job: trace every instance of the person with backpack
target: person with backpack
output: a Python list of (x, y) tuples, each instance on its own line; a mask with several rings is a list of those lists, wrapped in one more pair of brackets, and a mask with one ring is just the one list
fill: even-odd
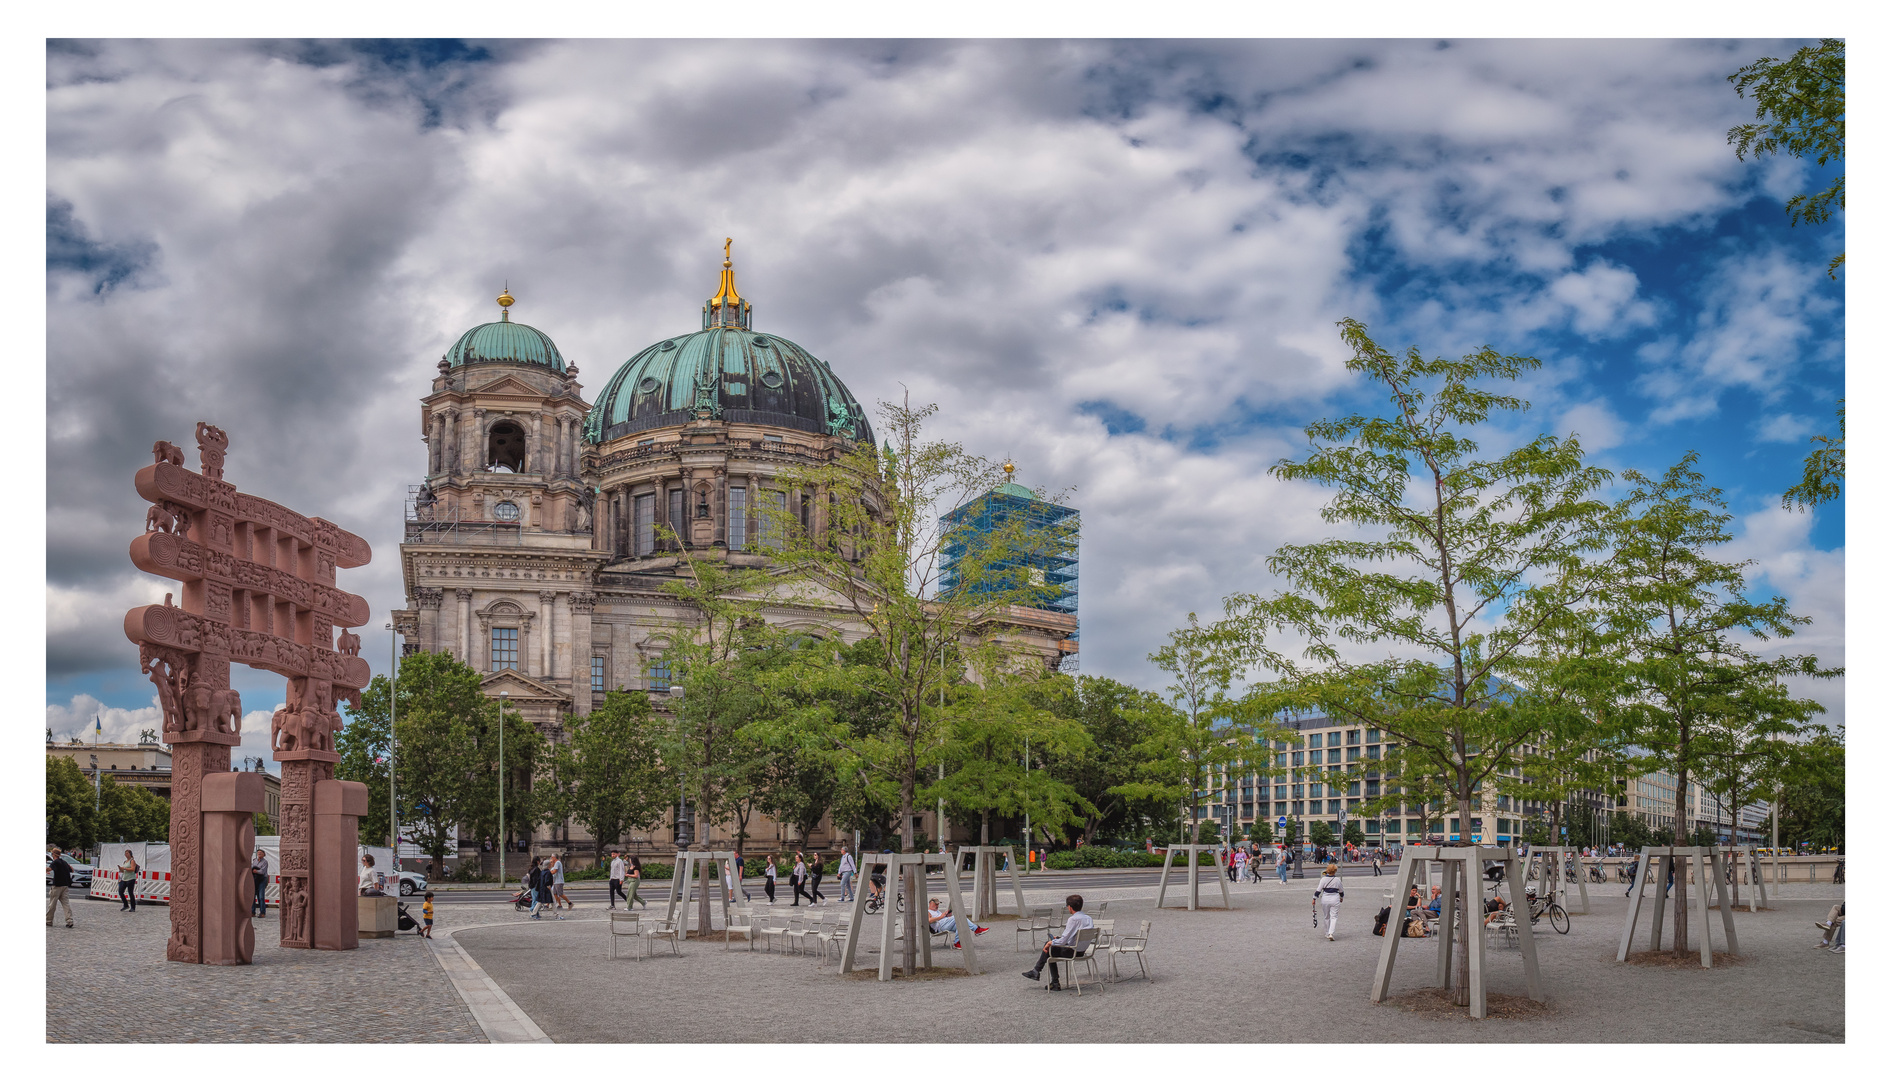
[(1336, 864), (1330, 864), (1326, 869), (1320, 879), (1314, 897), (1316, 905), (1324, 910), (1326, 936), (1329, 941), (1335, 940), (1336, 922), (1338, 909), (1344, 898), (1344, 890), (1343, 879)]
[(121, 904), (121, 912), (135, 912), (137, 901), (137, 890), (140, 868), (130, 848), (127, 846), (118, 869), (118, 893)]

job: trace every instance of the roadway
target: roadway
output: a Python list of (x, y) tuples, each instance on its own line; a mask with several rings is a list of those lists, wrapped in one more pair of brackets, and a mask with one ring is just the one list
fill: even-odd
[[(1019, 875), (1026, 889), (1063, 889), (1145, 887), (1153, 890), (1159, 883), (1161, 868), (1138, 868), (1038, 872)], [(436, 891), (435, 904), (466, 904), (507, 905), (518, 886), (515, 882), (503, 891), (497, 885), (481, 888), (461, 886)], [(580, 881), (566, 884), (566, 895), (579, 904), (604, 902), (609, 895), (607, 881)], [(667, 897), (670, 885), (668, 880), (649, 880), (641, 887), (640, 896), (653, 903)], [(1370, 863), (1341, 864), (1341, 873), (1348, 878), (1373, 877)], [(834, 876), (822, 879), (822, 893), (832, 902), (839, 899), (839, 882)], [(777, 885), (776, 898), (783, 906), (793, 901), (792, 889), (783, 876)], [(943, 874), (936, 872), (928, 876), (928, 895), (944, 895)], [(750, 877), (745, 884), (748, 892), (755, 900), (766, 900), (759, 877)], [(1281, 887), (1272, 868), (1266, 866), (1259, 883), (1263, 886)], [(1304, 882), (1309, 886), (1324, 868), (1308, 862)], [(1186, 867), (1178, 866), (1171, 871), (1170, 886), (1186, 881)], [(1000, 892), (1009, 892), (1009, 874), (1000, 871), (996, 879)], [(1202, 883), (1212, 884), (1212, 868), (1201, 867)], [(1396, 863), (1386, 865), (1383, 877), (1388, 880), (1396, 873)], [(961, 887), (969, 887), (969, 873), (960, 874)], [(690, 899), (693, 903), (699, 883), (691, 885)]]

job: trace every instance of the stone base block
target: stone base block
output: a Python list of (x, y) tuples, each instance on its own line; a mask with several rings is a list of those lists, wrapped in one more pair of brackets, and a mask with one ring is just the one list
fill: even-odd
[(397, 898), (392, 896), (361, 896), (357, 898), (358, 908), (358, 937), (363, 938), (389, 938), (395, 935), (397, 927)]

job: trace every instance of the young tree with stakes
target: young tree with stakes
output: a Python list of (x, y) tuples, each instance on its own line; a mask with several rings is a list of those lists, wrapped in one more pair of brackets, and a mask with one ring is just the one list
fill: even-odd
[[(1497, 413), (1521, 412), (1528, 403), (1484, 387), (1490, 381), (1510, 381), (1539, 367), (1539, 360), (1484, 349), (1458, 359), (1426, 359), (1415, 347), (1399, 358), (1372, 341), (1362, 324), (1347, 318), (1338, 325), (1353, 355), (1346, 366), (1384, 389), (1388, 409), (1309, 425), (1310, 453), (1302, 460), (1282, 460), (1270, 472), (1281, 480), (1308, 480), (1336, 491), (1321, 516), (1361, 535), (1279, 548), (1267, 563), (1290, 587), (1270, 597), (1242, 594), (1228, 597), (1224, 632), (1245, 644), (1250, 658), (1320, 699), (1333, 718), (1380, 728), (1399, 739), (1402, 761), (1441, 778), (1466, 828), (1472, 824), (1478, 787), (1537, 733), (1538, 717), (1513, 707), (1505, 672), (1557, 612), (1582, 600), (1580, 589), (1563, 590), (1552, 603), (1523, 604), (1525, 597), (1572, 576), (1582, 565), (1604, 506), (1592, 497), (1610, 474), (1585, 463), (1578, 439), (1541, 435), (1498, 457), (1480, 457), (1471, 433)], [(1459, 949), (1454, 1001), (1468, 1005), (1467, 940)], [(1287, 642), (1304, 643), (1299, 657), (1289, 653)]]
[[(875, 699), (885, 725), (866, 734), (839, 722), (816, 724), (820, 733), (864, 770), (896, 788), (901, 846), (913, 850), (913, 815), (941, 752), (945, 716), (937, 704), (940, 690), (963, 676), (967, 662), (996, 668), (1022, 648), (1005, 629), (1013, 606), (1040, 606), (1058, 597), (1061, 587), (1019, 568), (1035, 555), (1061, 554), (1076, 543), (1072, 530), (1045, 528), (1019, 513), (980, 526), (944, 521), (940, 514), (978, 498), (1004, 482), (997, 463), (971, 454), (955, 443), (927, 440), (923, 427), (937, 407), (906, 402), (880, 404), (882, 441), (877, 448), (861, 443), (834, 461), (782, 474), (782, 487), (814, 499), (825, 527), (805, 529), (787, 507), (763, 502), (758, 509), (776, 561), (798, 581), (831, 597), (874, 648), (857, 653), (873, 665), (822, 662), (811, 649), (808, 672)], [(903, 970), (913, 971), (919, 930), (916, 912), (908, 910)], [(951, 568), (956, 587), (944, 588), (948, 548), (956, 557)], [(905, 886), (917, 893), (911, 868)]]
[[(1790, 678), (1833, 678), (1843, 671), (1819, 667), (1815, 655), (1760, 657), (1747, 642), (1790, 636), (1810, 619), (1791, 614), (1782, 596), (1759, 602), (1746, 599), (1746, 564), (1714, 561), (1710, 550), (1731, 541), (1723, 496), (1693, 469), (1698, 456), (1690, 453), (1657, 480), (1632, 469), (1623, 475), (1635, 488), (1610, 511), (1610, 525), (1615, 551), (1604, 610), (1610, 633), (1625, 657), (1619, 673), (1620, 710), (1636, 742), (1653, 764), (1676, 777), (1673, 834), (1684, 838), (1694, 830), (1687, 808), (1689, 788), (1704, 765), (1714, 727), (1728, 714), (1754, 708), (1764, 688)], [(1685, 873), (1675, 873), (1673, 954), (1687, 956), (1688, 918)], [(1807, 704), (1767, 693), (1764, 707), (1809, 716)]]

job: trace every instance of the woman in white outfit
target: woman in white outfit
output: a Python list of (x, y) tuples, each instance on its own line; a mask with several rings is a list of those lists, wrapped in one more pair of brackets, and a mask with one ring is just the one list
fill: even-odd
[(1329, 941), (1334, 939), (1336, 925), (1337, 913), (1344, 897), (1344, 889), (1343, 880), (1337, 864), (1328, 865), (1320, 880), (1315, 892), (1315, 901), (1323, 910), (1326, 934)]

